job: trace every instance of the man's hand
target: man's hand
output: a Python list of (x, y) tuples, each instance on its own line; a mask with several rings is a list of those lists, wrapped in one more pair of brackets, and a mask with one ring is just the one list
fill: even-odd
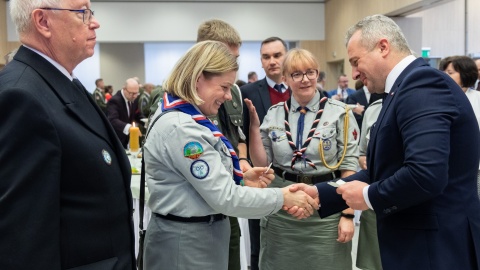
[(265, 188), (270, 184), (275, 177), (273, 169), (268, 169), (268, 171), (267, 172), (267, 167), (253, 167), (244, 173), (244, 181), (245, 185), (250, 187)]
[(369, 209), (364, 199), (363, 194), (363, 188), (369, 185), (365, 183), (355, 180), (356, 181), (351, 181), (341, 185), (341, 186), (336, 189), (337, 193), (340, 194), (350, 208), (357, 210), (365, 210)]
[(290, 191), (290, 186), (282, 188), (282, 190), (284, 197), (284, 205), (283, 209), (295, 209), (287, 212), (298, 219), (306, 218), (313, 214), (315, 210), (317, 210), (319, 206), (318, 203), (318, 199), (314, 199), (302, 190), (298, 190), (294, 192)]
[(366, 108), (362, 105), (358, 103), (357, 103), (355, 108), (352, 109), (352, 110), (355, 114), (362, 115), (365, 109)]
[[(297, 184), (293, 184), (288, 187), (290, 192), (304, 191), (306, 193), (315, 200), (316, 203), (319, 204), (318, 191), (316, 187), (301, 183)], [(311, 215), (311, 214), (307, 215), (307, 213), (305, 213), (304, 209), (296, 206), (290, 207), (288, 207), (284, 205), (283, 210), (284, 210), (291, 215), (299, 219), (305, 218)], [(315, 209), (318, 210), (318, 208)]]

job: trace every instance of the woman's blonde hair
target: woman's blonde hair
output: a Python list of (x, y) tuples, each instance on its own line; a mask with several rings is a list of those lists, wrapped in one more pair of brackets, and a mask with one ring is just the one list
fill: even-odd
[(293, 48), (286, 53), (285, 59), (283, 63), (283, 74), (285, 77), (289, 76), (292, 72), (300, 70), (302, 68), (307, 67), (319, 70), (319, 64), (315, 56), (309, 51), (304, 49), (298, 48)]
[(214, 76), (218, 76), (224, 73), (232, 71), (238, 71), (238, 65), (236, 58), (225, 44), (217, 41), (203, 41), (196, 44), (191, 48), (187, 52), (176, 64), (171, 73), (165, 82), (164, 87), (167, 92), (192, 104), (199, 105), (204, 102), (198, 95), (196, 89), (196, 83), (198, 79), (202, 74), (208, 79)]

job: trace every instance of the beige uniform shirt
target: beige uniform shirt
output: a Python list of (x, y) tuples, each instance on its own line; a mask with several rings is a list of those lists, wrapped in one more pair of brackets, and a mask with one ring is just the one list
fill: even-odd
[[(311, 141), (305, 152), (307, 158), (311, 160), (317, 168), (316, 170), (302, 161), (297, 161), (295, 167), (295, 173), (302, 172), (306, 174), (323, 175), (332, 171), (325, 167), (321, 161), (319, 149), (320, 140), (323, 140), (323, 150), (326, 161), (331, 166), (335, 165), (341, 157), (344, 147), (347, 147), (345, 158), (339, 168), (339, 170), (356, 170), (358, 165), (358, 151), (359, 129), (352, 112), (348, 111), (349, 117), (349, 122), (347, 134), (347, 141), (344, 141), (344, 130), (345, 110), (346, 104), (332, 99), (327, 99), (324, 111), (316, 128)], [(284, 122), (285, 118), (284, 103), (282, 102), (271, 107), (265, 117), (260, 129), (263, 144), (267, 153), (268, 163), (273, 162), (273, 166), (279, 167), (292, 173), (291, 162), (293, 155), (293, 151), (290, 146), (286, 135)], [(320, 96), (318, 91), (315, 96), (307, 105), (308, 110), (305, 116), (305, 123), (303, 135), (303, 140), (306, 140), (319, 107), (319, 102)], [(296, 143), (297, 133), (297, 124), (300, 113), (296, 111), (299, 106), (298, 102), (292, 96), (288, 119), (293, 142)]]

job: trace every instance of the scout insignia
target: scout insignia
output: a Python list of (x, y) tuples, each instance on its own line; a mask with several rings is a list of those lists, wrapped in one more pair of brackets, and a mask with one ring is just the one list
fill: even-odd
[(195, 160), (191, 165), (191, 166), (190, 170), (193, 176), (198, 179), (203, 179), (208, 175), (209, 171), (209, 167), (207, 163), (203, 160)]
[(329, 125), (329, 122), (325, 122), (324, 121), (323, 126), (325, 126)]
[(271, 135), (272, 141), (276, 142), (277, 138), (277, 136), (275, 132), (276, 131), (272, 131)]
[(213, 120), (213, 122), (217, 127), (218, 125), (218, 120), (214, 119), (216, 120)]
[(109, 165), (111, 165), (112, 159), (108, 151), (104, 149), (102, 151), (102, 155), (105, 162)]
[(358, 134), (355, 128), (353, 132), (352, 133), (352, 134), (354, 138), (354, 140), (357, 140), (357, 136)]
[(323, 147), (324, 151), (327, 151), (331, 149), (331, 141), (329, 139), (325, 139), (324, 141), (323, 139)]
[(198, 159), (203, 153), (203, 148), (199, 142), (188, 142), (184, 147), (184, 156), (193, 160)]

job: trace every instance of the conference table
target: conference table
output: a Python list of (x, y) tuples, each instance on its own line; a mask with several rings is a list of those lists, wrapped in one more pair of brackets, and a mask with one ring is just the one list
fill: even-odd
[[(135, 250), (135, 254), (138, 254), (139, 236), (139, 223), (140, 219), (138, 210), (140, 206), (140, 182), (141, 158), (129, 154), (128, 157), (132, 167), (139, 171), (136, 173), (132, 173), (131, 184), (131, 190), (133, 199), (134, 219)], [(239, 225), (241, 230), (240, 247), (240, 252), (241, 270), (248, 270), (248, 266), (250, 265), (250, 240), (248, 226), (248, 219), (238, 218)], [(147, 203), (149, 197), (148, 186), (145, 189), (145, 202), (143, 224), (144, 222), (144, 229), (146, 229), (150, 220), (151, 215), (151, 211), (148, 206)]]

